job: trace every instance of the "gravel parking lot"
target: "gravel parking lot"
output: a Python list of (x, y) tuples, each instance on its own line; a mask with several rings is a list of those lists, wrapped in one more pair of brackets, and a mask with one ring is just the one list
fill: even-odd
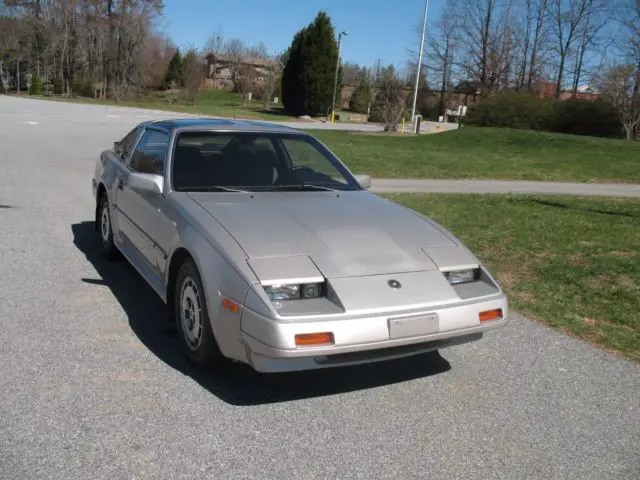
[(640, 479), (640, 367), (517, 316), (507, 328), (489, 334), (479, 342), (420, 357), (371, 366), (262, 378), (241, 366), (220, 374), (197, 374), (177, 354), (175, 333), (164, 325), (161, 302), (127, 263), (106, 263), (99, 257), (92, 219), (94, 207), (90, 181), (96, 155), (147, 115), (161, 115), (108, 107), (0, 98), (0, 310), (2, 330), (0, 337), (0, 477), (10, 479), (47, 478), (73, 479), (168, 478), (317, 478)]

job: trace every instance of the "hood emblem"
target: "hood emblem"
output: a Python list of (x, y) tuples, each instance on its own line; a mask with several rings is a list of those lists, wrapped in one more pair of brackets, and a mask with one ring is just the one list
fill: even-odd
[(388, 281), (388, 283), (389, 287), (393, 289), (398, 289), (402, 286), (400, 282), (394, 279), (392, 279)]

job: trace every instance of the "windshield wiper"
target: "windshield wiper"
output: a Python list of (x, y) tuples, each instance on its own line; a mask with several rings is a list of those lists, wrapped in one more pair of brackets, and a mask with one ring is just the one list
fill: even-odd
[(220, 192), (232, 192), (249, 193), (248, 190), (239, 189), (235, 188), (216, 185), (209, 185), (205, 186), (199, 186), (184, 188), (188, 191), (199, 191)]
[(332, 191), (337, 191), (331, 188), (317, 185), (309, 184), (288, 184), (286, 185), (277, 185), (272, 187), (271, 190), (295, 190), (306, 191), (311, 190)]

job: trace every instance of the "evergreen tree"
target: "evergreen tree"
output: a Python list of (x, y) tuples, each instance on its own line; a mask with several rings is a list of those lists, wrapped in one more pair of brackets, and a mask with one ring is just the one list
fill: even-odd
[(284, 67), (281, 79), (281, 97), (283, 105), (286, 109), (290, 109), (290, 107), (294, 101), (298, 87), (296, 75), (298, 68), (298, 51), (305, 35), (307, 31), (307, 26), (295, 34), (290, 46), (286, 49), (283, 55), (283, 59)]
[(282, 85), (283, 104), (287, 111), (294, 115), (308, 115), (325, 114), (330, 107), (332, 101), (335, 70), (338, 52), (334, 29), (329, 16), (321, 10), (310, 24), (296, 33), (288, 51), (288, 60), (283, 72)]
[(31, 81), (28, 91), (29, 95), (42, 95), (44, 90), (43, 83), (41, 79), (38, 75), (33, 75)]
[(180, 86), (182, 82), (183, 60), (178, 48), (175, 53), (170, 60), (165, 77), (165, 87), (169, 88), (172, 82), (175, 82), (177, 86)]
[(367, 113), (372, 99), (372, 95), (371, 86), (369, 80), (369, 73), (366, 67), (363, 67), (358, 73), (358, 84), (351, 97), (349, 106), (351, 111), (362, 113)]

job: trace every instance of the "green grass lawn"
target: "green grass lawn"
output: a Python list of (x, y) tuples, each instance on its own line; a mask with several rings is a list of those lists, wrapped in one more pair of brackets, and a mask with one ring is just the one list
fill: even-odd
[(389, 136), (330, 131), (314, 131), (316, 135), (324, 142), (355, 172), (369, 174), (374, 177), (399, 178), (494, 179), (555, 181), (640, 183), (640, 142), (497, 128), (483, 128), (467, 126), (457, 130), (441, 133), (417, 136)]
[(452, 231), (486, 264), (508, 294), (511, 307), (528, 317), (640, 362), (640, 226), (640, 200), (534, 196), (414, 194), (387, 194), (386, 197), (426, 214)]
[(180, 98), (171, 104), (167, 103), (164, 96), (155, 94), (128, 99), (118, 102), (111, 100), (105, 100), (77, 97), (71, 98), (59, 96), (51, 97), (37, 97), (50, 100), (114, 105), (141, 108), (146, 108), (215, 116), (245, 118), (269, 120), (290, 120), (292, 117), (283, 113), (281, 104), (273, 104), (268, 111), (264, 111), (262, 102), (254, 99), (245, 106), (241, 107), (242, 101), (240, 94), (227, 91), (217, 90), (206, 90), (200, 93), (193, 106), (190, 101)]

